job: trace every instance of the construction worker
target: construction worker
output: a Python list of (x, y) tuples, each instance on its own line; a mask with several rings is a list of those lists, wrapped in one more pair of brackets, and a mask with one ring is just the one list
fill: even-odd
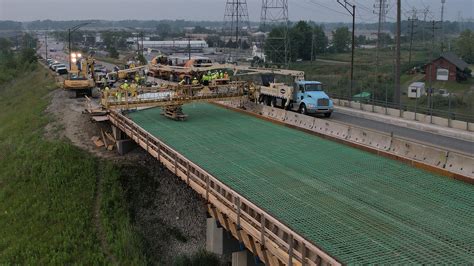
[(186, 79), (184, 78), (177, 84), (181, 85), (185, 85), (186, 81)]
[(135, 81), (138, 85), (140, 81), (140, 77), (138, 73), (137, 73), (134, 78), (135, 78)]
[(224, 78), (224, 75), (221, 69), (219, 72), (219, 78), (222, 79)]
[(108, 100), (109, 94), (109, 90), (110, 90), (108, 86), (106, 85), (103, 92), (103, 98), (106, 100)]
[(201, 80), (202, 80), (202, 84), (207, 86), (209, 83), (209, 76), (205, 73), (204, 73)]
[(126, 81), (124, 83), (120, 85), (120, 89), (124, 92), (122, 93), (127, 93), (128, 96), (128, 91), (129, 87), (128, 80), (124, 80)]
[(195, 76), (192, 81), (192, 85), (198, 85), (199, 83), (199, 81), (198, 80)]
[(101, 82), (103, 87), (105, 88), (106, 85), (107, 87), (107, 82), (105, 77), (106, 76), (102, 77)]
[(229, 79), (229, 76), (226, 70), (223, 77), (225, 78), (223, 79)]
[(132, 84), (131, 84), (129, 89), (131, 94), (131, 97), (136, 97), (138, 96), (137, 91), (137, 84), (133, 81), (132, 80)]

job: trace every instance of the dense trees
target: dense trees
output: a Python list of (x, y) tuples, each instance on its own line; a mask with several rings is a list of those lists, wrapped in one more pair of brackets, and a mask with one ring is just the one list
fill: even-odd
[(457, 51), (459, 55), (462, 59), (468, 63), (473, 64), (474, 62), (474, 33), (470, 30), (466, 30), (462, 32), (457, 40), (456, 45)]
[(348, 51), (350, 47), (351, 41), (351, 31), (350, 33), (347, 27), (341, 27), (332, 32), (333, 36), (333, 39), (332, 44), (335, 52), (339, 53)]
[(32, 36), (28, 34), (24, 34), (21, 38), (17, 51), (12, 51), (13, 43), (11, 39), (4, 38), (0, 38), (0, 84), (12, 80), (21, 73), (25, 71), (33, 69), (36, 65), (35, 63), (37, 60), (35, 48), (36, 48), (36, 40)]
[[(292, 61), (299, 59), (307, 60), (311, 60), (312, 50), (314, 55), (325, 53), (327, 51), (328, 39), (325, 35), (322, 26), (313, 26), (304, 21), (300, 21), (289, 29), (289, 56)], [(265, 43), (265, 48), (268, 58), (273, 62), (282, 62), (284, 55), (284, 44), (281, 38), (283, 37), (284, 29), (281, 27), (274, 27), (271, 31)]]

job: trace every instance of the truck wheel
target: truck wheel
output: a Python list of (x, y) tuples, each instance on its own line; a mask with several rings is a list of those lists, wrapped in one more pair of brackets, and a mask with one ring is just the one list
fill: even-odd
[(266, 96), (265, 101), (267, 106), (271, 106), (271, 101), (272, 101), (270, 97), (268, 96)]
[(302, 104), (301, 105), (299, 111), (301, 114), (307, 114), (307, 109), (304, 103)]
[(324, 113), (324, 115), (326, 118), (330, 118), (330, 117), (332, 113), (328, 112), (330, 113)]

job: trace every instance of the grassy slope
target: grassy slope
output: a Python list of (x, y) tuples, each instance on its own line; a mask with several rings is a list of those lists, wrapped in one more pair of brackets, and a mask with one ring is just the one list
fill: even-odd
[(41, 264), (49, 263), (60, 264), (69, 263), (94, 264), (108, 262), (103, 253), (93, 223), (94, 192), (96, 188), (96, 175), (101, 173), (104, 183), (103, 208), (103, 222), (109, 244), (117, 260), (126, 264), (143, 262), (144, 258), (140, 250), (141, 243), (134, 235), (130, 225), (122, 190), (118, 181), (119, 173), (109, 162), (101, 166), (99, 160), (68, 143), (61, 141), (47, 141), (43, 139), (43, 129), (49, 118), (43, 112), (48, 102), (46, 94), (54, 88), (53, 80), (45, 70), (39, 68), (36, 72), (27, 74), (11, 83), (0, 85), (0, 105), (2, 109), (0, 118), (0, 263)]

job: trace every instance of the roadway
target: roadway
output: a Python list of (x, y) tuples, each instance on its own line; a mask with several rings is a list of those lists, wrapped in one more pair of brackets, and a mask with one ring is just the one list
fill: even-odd
[(469, 141), (443, 136), (428, 132), (396, 125), (372, 120), (351, 115), (335, 111), (331, 117), (331, 120), (366, 128), (387, 133), (392, 133), (397, 136), (431, 145), (436, 146), (469, 154), (474, 154), (474, 143)]

